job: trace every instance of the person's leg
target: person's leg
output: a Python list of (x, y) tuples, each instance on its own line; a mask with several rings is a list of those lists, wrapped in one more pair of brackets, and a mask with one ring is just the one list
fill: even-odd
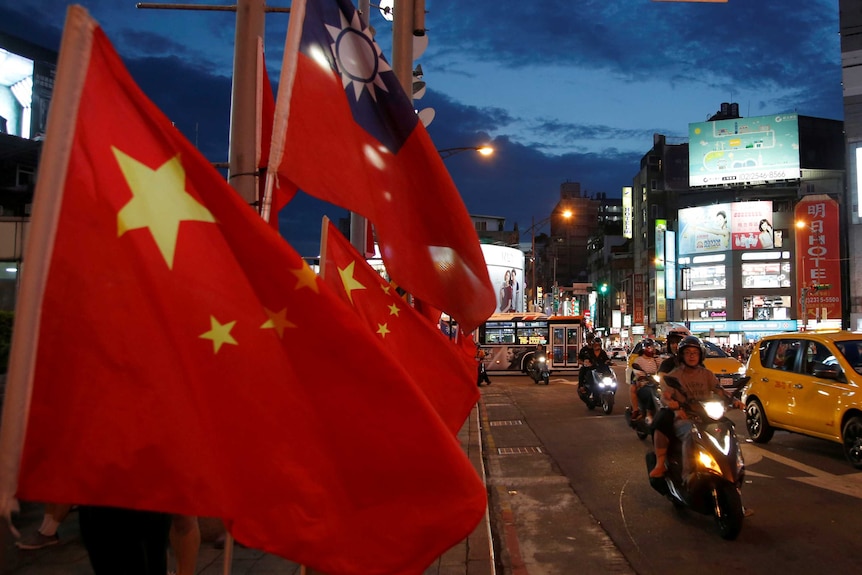
[(182, 515), (173, 515), (170, 530), (170, 544), (176, 559), (177, 575), (194, 575), (201, 537), (198, 519), (194, 516)]
[(33, 550), (38, 549), (59, 543), (58, 528), (71, 510), (72, 505), (66, 504), (46, 503), (42, 522), (39, 528), (34, 532), (21, 538), (16, 544), (20, 549)]
[(630, 392), (630, 403), (632, 411), (632, 419), (634, 420), (640, 418), (641, 412), (640, 405), (638, 395), (638, 387), (636, 383), (632, 383), (629, 390)]
[(79, 506), (79, 519), (82, 538), (95, 575), (115, 575), (119, 573), (127, 575), (164, 575), (167, 571), (167, 546), (171, 517), (167, 514), (107, 507), (83, 506)]
[(657, 458), (655, 467), (650, 471), (649, 476), (652, 478), (660, 478), (664, 476), (666, 472), (666, 459), (669, 442), (668, 437), (660, 429), (655, 429), (653, 432), (653, 438), (656, 456)]

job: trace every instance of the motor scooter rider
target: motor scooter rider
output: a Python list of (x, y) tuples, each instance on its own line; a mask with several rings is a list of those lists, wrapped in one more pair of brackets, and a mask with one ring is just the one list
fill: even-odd
[(585, 338), (586, 342), (578, 352), (578, 359), (581, 365), (579, 372), (579, 392), (585, 387), (587, 370), (585, 366), (586, 361), (588, 360), (592, 350), (592, 342), (595, 336), (592, 332), (586, 332)]
[(642, 415), (641, 410), (646, 411), (652, 401), (651, 395), (643, 379), (643, 375), (650, 376), (657, 374), (659, 370), (660, 363), (655, 353), (655, 341), (650, 338), (645, 338), (641, 341), (642, 349), (642, 354), (638, 356), (633, 365), (633, 369), (635, 369), (635, 376), (630, 383), (630, 397), (632, 409), (632, 421), (638, 420)]
[(589, 389), (592, 381), (591, 372), (597, 367), (601, 365), (610, 365), (611, 361), (608, 355), (603, 348), (601, 338), (594, 338), (591, 343), (591, 348), (583, 359), (583, 365), (581, 368), (582, 382), (579, 388), (579, 393), (584, 397), (588, 397), (593, 390)]
[(666, 358), (661, 363), (659, 369), (659, 373), (668, 373), (674, 369), (679, 365), (678, 357), (678, 347), (681, 340), (686, 336), (691, 335), (691, 333), (687, 328), (681, 327), (675, 327), (669, 331), (666, 337), (667, 350), (668, 354)]
[[(690, 436), (691, 422), (681, 404), (709, 398), (712, 392), (720, 394), (728, 399), (735, 408), (744, 408), (743, 403), (725, 391), (714, 374), (703, 366), (704, 346), (698, 337), (689, 334), (680, 341), (677, 354), (680, 365), (667, 375), (676, 378), (680, 385), (679, 389), (668, 384), (662, 385), (662, 395), (663, 403), (674, 412), (673, 431), (678, 439), (682, 440), (683, 452), (683, 477), (686, 481), (690, 475)], [(660, 429), (658, 423), (653, 434), (654, 445), (657, 458), (656, 464), (649, 475), (653, 478), (663, 477), (666, 470), (666, 459), (669, 440), (666, 428)]]

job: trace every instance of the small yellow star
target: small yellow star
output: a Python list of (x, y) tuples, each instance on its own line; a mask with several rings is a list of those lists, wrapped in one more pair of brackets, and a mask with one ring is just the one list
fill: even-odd
[(352, 290), (366, 289), (364, 285), (363, 285), (353, 277), (355, 262), (354, 260), (344, 269), (339, 268), (339, 272), (342, 283), (350, 302), (353, 303), (352, 294)]
[(278, 312), (273, 312), (268, 309), (264, 308), (265, 312), (269, 318), (259, 327), (262, 329), (275, 329), (279, 337), (281, 339), (285, 328), (293, 328), (297, 326), (286, 319), (286, 308), (284, 308)]
[(381, 288), (387, 296), (388, 295), (390, 294), (390, 285), (386, 284), (388, 285), (380, 285)]
[(115, 148), (111, 148), (132, 193), (133, 197), (118, 213), (118, 238), (128, 231), (144, 228), (148, 228), (170, 270), (172, 267), (181, 221), (198, 221), (216, 223), (215, 217), (193, 197), (185, 191), (185, 173), (178, 155), (170, 159), (154, 170)]
[(210, 330), (199, 336), (200, 338), (213, 340), (214, 353), (218, 353), (222, 345), (226, 343), (228, 344), (237, 345), (237, 341), (229, 334), (236, 323), (236, 321), (229, 322), (225, 324), (220, 324), (212, 315), (210, 318), (211, 326)]
[(307, 264), (303, 259), (301, 269), (289, 270), (297, 277), (298, 282), (294, 290), (298, 290), (303, 287), (307, 287), (319, 294), (319, 290), (317, 282), (318, 276)]
[(393, 315), (398, 316), (400, 312), (400, 308), (395, 304), (394, 303), (388, 306), (390, 315)]
[(390, 333), (390, 331), (387, 324), (378, 324), (378, 329), (376, 333), (380, 334), (383, 339), (386, 335)]

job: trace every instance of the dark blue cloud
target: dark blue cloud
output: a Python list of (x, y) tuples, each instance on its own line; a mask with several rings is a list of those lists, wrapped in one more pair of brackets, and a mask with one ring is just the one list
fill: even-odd
[[(647, 0), (545, 0), (529, 3), (511, 1), (456, 3), (428, 0), (429, 51), (420, 60), (428, 75), (428, 94), (415, 107), (434, 107), (437, 117), (428, 129), (439, 149), (492, 143), (498, 152), (487, 160), (466, 152), (444, 160), (471, 213), (500, 216), (525, 228), (533, 215), (545, 218), (558, 199), (560, 183), (578, 180), (586, 192), (619, 196), (621, 186), (630, 185), (655, 133), (684, 138), (688, 122), (703, 121), (724, 102), (743, 92), (754, 95), (739, 104), (743, 117), (793, 110), (805, 115), (839, 119), (843, 118), (836, 0), (732, 0), (724, 5), (654, 2)], [(211, 161), (227, 161), (230, 106), (230, 81), (234, 34), (234, 14), (226, 12), (193, 15), (138, 9), (115, 0), (98, 0), (83, 3), (100, 22), (142, 89)], [(491, 93), (482, 104), (467, 104), (447, 94), (448, 87), (435, 82), (435, 73), (446, 73), (449, 79), (475, 75), (473, 63), (496, 63), (523, 76), (523, 84), (509, 88), (531, 98), (531, 70), (541, 66), (600, 71), (630, 82), (656, 81), (669, 86), (665, 92), (614, 94), (642, 110), (642, 121), (618, 125), (586, 105), (574, 121), (550, 108), (529, 119), (501, 106)], [(0, 30), (57, 50), (67, 3), (56, 0), (30, 0), (15, 6), (0, 6)], [(302, 255), (316, 255), (322, 213), (337, 221), (346, 211), (302, 195), (280, 215), (282, 230)], [(681, 117), (671, 122), (653, 120), (649, 109), (656, 100), (686, 99), (689, 86), (700, 86), (717, 97), (702, 103), (703, 117)], [(268, 67), (272, 81), (277, 82), (288, 15), (268, 14), (266, 22)], [(384, 54), (390, 54), (391, 26), (371, 14)], [(202, 32), (210, 39), (206, 44), (192, 42)], [(602, 85), (587, 88), (606, 98)]]

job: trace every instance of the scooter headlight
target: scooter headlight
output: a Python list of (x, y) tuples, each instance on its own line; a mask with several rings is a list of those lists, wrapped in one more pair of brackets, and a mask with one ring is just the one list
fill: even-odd
[(615, 383), (613, 379), (608, 377), (603, 377), (600, 384), (603, 387), (615, 387)]
[(699, 449), (697, 456), (697, 460), (698, 464), (706, 470), (721, 475), (721, 471), (718, 464), (712, 455), (705, 451)]
[(725, 412), (725, 406), (723, 402), (717, 401), (708, 401), (702, 403), (705, 411), (708, 416), (714, 420), (719, 420), (724, 416)]
[(546, 357), (545, 356), (542, 356), (538, 357), (538, 362), (543, 363), (547, 362), (546, 361)]

